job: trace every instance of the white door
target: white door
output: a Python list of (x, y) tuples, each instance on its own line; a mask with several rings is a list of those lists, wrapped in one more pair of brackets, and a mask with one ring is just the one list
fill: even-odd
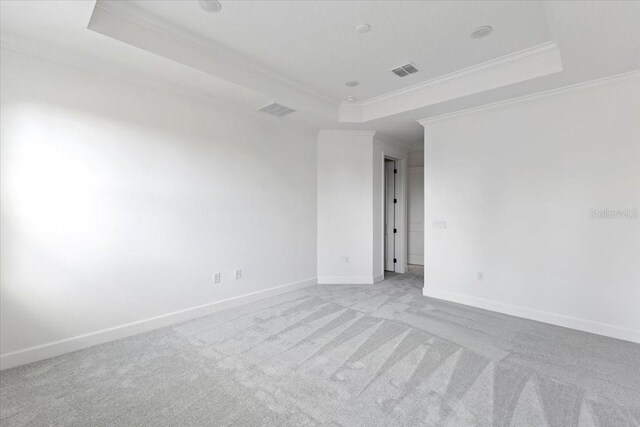
[(397, 231), (396, 227), (397, 199), (396, 188), (397, 184), (396, 180), (397, 172), (395, 162), (387, 161), (385, 164), (385, 229), (385, 271), (395, 271), (396, 259), (396, 243)]
[(408, 264), (424, 265), (424, 167), (410, 167), (408, 171)]

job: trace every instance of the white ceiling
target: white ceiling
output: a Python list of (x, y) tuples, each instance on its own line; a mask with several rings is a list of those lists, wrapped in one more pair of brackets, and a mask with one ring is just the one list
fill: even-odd
[[(269, 1), (249, 2), (223, 1), (223, 11), (218, 14), (205, 13), (194, 1), (171, 1), (117, 2), (115, 6), (131, 24), (128, 33), (112, 15), (104, 15), (92, 31), (87, 28), (94, 9), (95, 1), (4, 1), (0, 1), (0, 34), (3, 46), (29, 52), (140, 84), (149, 85), (195, 96), (245, 111), (252, 111), (272, 101), (288, 104), (300, 111), (280, 120), (312, 126), (319, 129), (359, 129), (376, 130), (412, 144), (422, 139), (422, 128), (415, 120), (638, 69), (640, 61), (640, 2), (455, 2)], [(345, 96), (354, 95), (361, 99), (378, 96), (528, 48), (544, 42), (555, 42), (562, 56), (562, 71), (445, 101), (362, 123), (338, 123), (338, 103)], [(422, 71), (402, 80), (388, 70), (409, 61), (414, 62)], [(468, 38), (472, 29), (486, 23), (496, 29), (489, 37), (479, 40)], [(364, 21), (372, 26), (371, 33), (357, 34), (354, 26)], [(197, 62), (184, 53), (187, 47), (198, 47)], [(344, 86), (346, 80), (359, 80), (362, 84), (353, 91)], [(156, 38), (149, 33), (132, 33), (135, 26), (152, 28)]]
[[(211, 43), (236, 53), (261, 66), (300, 83), (314, 92), (338, 102), (351, 95), (364, 99), (379, 95), (551, 40), (542, 4), (535, 2), (442, 2), (406, 1), (401, 3), (390, 1), (224, 1), (223, 13), (205, 13), (196, 3), (187, 5), (182, 1), (135, 1), (127, 2), (128, 12), (162, 20), (170, 26), (201, 36)], [(471, 30), (482, 25), (493, 25), (496, 29), (490, 39), (481, 40), (469, 38)], [(391, 73), (392, 68), (413, 62), (421, 71), (403, 79)], [(358, 23), (368, 23), (372, 29), (369, 33), (359, 34), (354, 30)], [(355, 80), (361, 83), (358, 88), (347, 88), (345, 82)]]

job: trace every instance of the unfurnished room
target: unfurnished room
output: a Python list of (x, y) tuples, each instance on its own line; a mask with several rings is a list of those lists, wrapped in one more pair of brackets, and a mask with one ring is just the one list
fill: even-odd
[(640, 1), (484, 1), (0, 0), (0, 426), (387, 426), (640, 427)]

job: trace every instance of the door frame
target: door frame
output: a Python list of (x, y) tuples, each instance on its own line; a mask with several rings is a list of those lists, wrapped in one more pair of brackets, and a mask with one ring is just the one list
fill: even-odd
[(397, 244), (395, 248), (397, 262), (395, 272), (402, 274), (408, 272), (407, 259), (407, 253), (408, 249), (407, 242), (407, 209), (406, 205), (407, 201), (407, 164), (406, 155), (400, 158), (390, 153), (383, 151), (380, 167), (381, 173), (381, 187), (382, 194), (380, 210), (382, 217), (379, 231), (381, 238), (381, 251), (380, 251), (382, 270), (384, 276), (385, 257), (384, 236), (385, 230), (384, 217), (386, 209), (385, 201), (385, 158), (394, 161), (398, 170), (396, 177), (398, 208), (396, 220), (397, 236)]
[(386, 158), (384, 160), (384, 217), (383, 221), (384, 225), (384, 265), (383, 267), (385, 272), (395, 272), (397, 268), (397, 255), (399, 247), (398, 230), (397, 224), (399, 215), (398, 196), (397, 192), (399, 187), (398, 166), (397, 161)]

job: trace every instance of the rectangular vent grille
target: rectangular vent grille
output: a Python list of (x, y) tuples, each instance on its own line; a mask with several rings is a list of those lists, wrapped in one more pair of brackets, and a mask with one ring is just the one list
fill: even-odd
[(413, 74), (419, 71), (416, 66), (410, 63), (399, 67), (392, 70), (392, 72), (400, 77), (405, 77), (411, 74)]
[(257, 110), (277, 117), (282, 117), (288, 114), (295, 112), (296, 110), (287, 107), (276, 103), (272, 103)]

